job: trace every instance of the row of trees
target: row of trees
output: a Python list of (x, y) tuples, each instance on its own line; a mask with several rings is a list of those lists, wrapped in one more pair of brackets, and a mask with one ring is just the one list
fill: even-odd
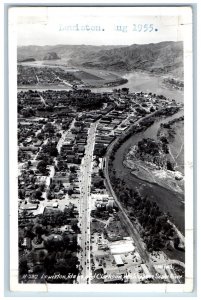
[(124, 206), (128, 210), (131, 220), (137, 220), (143, 228), (143, 232), (142, 236), (147, 246), (148, 251), (150, 252), (159, 250), (163, 248), (169, 240), (172, 240), (175, 236), (175, 232), (172, 226), (168, 222), (169, 214), (164, 214), (159, 208), (156, 202), (151, 201), (145, 197), (141, 196), (137, 189), (131, 189), (127, 187), (124, 181), (118, 178), (118, 180), (114, 175), (110, 177), (113, 188), (118, 198)]

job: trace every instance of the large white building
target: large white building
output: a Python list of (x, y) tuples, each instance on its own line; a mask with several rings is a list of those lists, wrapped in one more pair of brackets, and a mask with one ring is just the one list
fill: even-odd
[(120, 255), (114, 255), (114, 258), (117, 266), (123, 266), (124, 264), (124, 263)]

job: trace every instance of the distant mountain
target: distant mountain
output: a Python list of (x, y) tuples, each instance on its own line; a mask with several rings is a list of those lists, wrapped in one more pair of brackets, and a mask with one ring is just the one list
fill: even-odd
[(48, 52), (47, 55), (44, 56), (43, 60), (56, 60), (61, 58), (57, 55), (57, 53), (56, 52)]
[(19, 61), (20, 62), (31, 62), (35, 61), (35, 58), (31, 57), (30, 58), (26, 58)]
[(43, 60), (44, 56), (45, 57), (48, 52), (55, 52), (64, 62), (66, 59), (66, 62), (73, 57), (79, 57), (81, 58), (86, 56), (84, 55), (88, 55), (91, 53), (96, 53), (100, 51), (101, 50), (107, 50), (115, 48), (121, 46), (102, 46), (80, 45), (66, 45), (44, 46), (37, 46), (31, 45), (29, 46), (19, 46), (17, 50), (18, 61), (19, 60), (25, 59), (31, 56), (35, 57), (37, 61), (38, 60)]
[(146, 44), (134, 44), (130, 46), (105, 46), (71, 45), (43, 46), (28, 46), (18, 47), (18, 60), (32, 56), (41, 61), (48, 52), (56, 52), (63, 62), (67, 62), (72, 66), (91, 68), (96, 68), (114, 71), (127, 71), (138, 70), (147, 71), (158, 74), (173, 73), (175, 69), (181, 76), (183, 72), (183, 42), (166, 42)]
[[(102, 50), (97, 53), (86, 55), (82, 59), (81, 66), (92, 68), (108, 69), (113, 71), (124, 70), (126, 71), (139, 70), (147, 71), (157, 73), (166, 73), (170, 72), (175, 69), (183, 66), (183, 42), (161, 42), (163, 43), (140, 45), (133, 45), (126, 47), (107, 50)], [(72, 63), (80, 64), (79, 58), (72, 57)]]

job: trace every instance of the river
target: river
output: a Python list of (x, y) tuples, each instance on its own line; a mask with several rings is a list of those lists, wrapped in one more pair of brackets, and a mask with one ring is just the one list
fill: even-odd
[[(184, 95), (182, 91), (168, 87), (163, 84), (163, 79), (169, 76), (167, 75), (156, 75), (145, 72), (139, 71), (135, 71), (127, 73), (123, 72), (110, 72), (128, 80), (129, 81), (125, 84), (113, 87), (91, 88), (91, 92), (112, 92), (114, 88), (118, 89), (124, 87), (129, 88), (130, 92), (143, 92), (147, 93), (151, 92), (159, 95), (161, 94), (165, 96), (170, 99), (175, 99), (178, 103), (183, 103), (183, 97)], [(71, 66), (57, 64), (57, 62), (39, 61), (32, 62), (24, 62), (19, 64), (26, 66), (39, 67), (61, 68), (66, 71), (73, 72), (79, 71), (79, 69)], [(70, 88), (66, 87), (61, 88), (57, 88), (54, 86), (53, 90), (70, 90)], [(82, 70), (89, 71), (91, 70), (82, 68)], [(45, 90), (45, 88), (38, 88), (41, 90)], [(31, 86), (26, 88), (31, 90)], [(22, 88), (18, 90), (26, 90)], [(33, 87), (34, 90), (38, 87)], [(52, 89), (48, 86), (47, 89)]]
[[(133, 145), (143, 138), (149, 137), (150, 138), (156, 138), (157, 131), (161, 122), (165, 122), (163, 118), (162, 120), (158, 120), (144, 132), (130, 137), (117, 151), (115, 156), (114, 165), (117, 173), (126, 183), (131, 188), (138, 187), (142, 191), (142, 195), (146, 195), (153, 200), (157, 202), (161, 210), (168, 211), (170, 212), (174, 219), (174, 223), (183, 234), (184, 232), (184, 195), (168, 190), (158, 185), (149, 183), (142, 180), (131, 174), (131, 170), (123, 165), (124, 156), (127, 152), (131, 145)], [(183, 91), (178, 90), (167, 87), (162, 83), (163, 79), (168, 76), (160, 76), (138, 71), (137, 72), (123, 73), (118, 73), (118, 75), (129, 80), (126, 84), (114, 87), (92, 88), (92, 92), (111, 92), (115, 88), (128, 87), (130, 92), (150, 92), (163, 95), (170, 99), (175, 99), (179, 103), (183, 103)], [(184, 113), (180, 111), (180, 112), (171, 117), (164, 119), (168, 121)], [(36, 62), (32, 63), (24, 63), (24, 65), (34, 66), (42, 64)], [(69, 88), (55, 88), (55, 90), (69, 90)], [(63, 67), (66, 71), (71, 69)], [(25, 89), (18, 89), (18, 91), (22, 90), (25, 91)], [(77, 70), (72, 68), (73, 72)], [(40, 89), (45, 91), (45, 88)], [(47, 67), (49, 65), (42, 65)], [(47, 88), (51, 90), (51, 87)]]
[(151, 138), (156, 139), (157, 132), (159, 128), (161, 123), (167, 122), (175, 118), (183, 115), (183, 110), (181, 110), (172, 116), (165, 118), (157, 119), (153, 125), (143, 132), (136, 134), (132, 136), (122, 144), (116, 152), (114, 161), (113, 165), (116, 172), (120, 178), (124, 180), (128, 187), (132, 189), (138, 188), (143, 195), (148, 197), (151, 201), (156, 201), (159, 207), (162, 211), (169, 212), (173, 218), (174, 223), (183, 234), (184, 232), (184, 195), (178, 193), (164, 188), (156, 184), (147, 182), (136, 177), (135, 175), (131, 174), (131, 169), (130, 169), (123, 165), (124, 158), (130, 147), (136, 144), (143, 138)]
[(117, 74), (124, 78), (128, 80), (129, 81), (125, 84), (118, 86), (114, 87), (102, 88), (92, 88), (91, 90), (94, 92), (111, 92), (114, 88), (119, 89), (117, 88), (128, 87), (130, 92), (142, 92), (140, 91), (147, 93), (151, 92), (156, 94), (161, 95), (161, 94), (170, 99), (174, 99), (179, 103), (183, 103), (183, 98), (184, 96), (183, 91), (178, 90), (167, 87), (163, 84), (163, 79), (168, 76), (156, 75), (138, 71), (136, 72), (132, 72), (124, 74)]

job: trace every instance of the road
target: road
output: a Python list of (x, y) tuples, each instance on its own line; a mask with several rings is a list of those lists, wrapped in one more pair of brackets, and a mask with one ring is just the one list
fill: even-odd
[(90, 283), (90, 201), (89, 201), (91, 182), (91, 177), (93, 157), (93, 153), (95, 142), (95, 137), (98, 121), (91, 124), (88, 134), (87, 144), (85, 148), (85, 155), (82, 162), (81, 169), (81, 182), (80, 189), (81, 187), (80, 204), (80, 222), (81, 234), (79, 238), (79, 243), (82, 249), (80, 254), (80, 258), (82, 270), (81, 276), (79, 276), (78, 281), (80, 283)]
[(105, 164), (105, 176), (107, 183), (107, 187), (109, 191), (113, 197), (121, 212), (121, 214), (119, 214), (121, 222), (125, 225), (129, 234), (132, 238), (133, 239), (141, 258), (147, 266), (148, 267), (151, 274), (154, 275), (156, 274), (156, 270), (154, 268), (149, 256), (147, 252), (144, 248), (142, 243), (141, 238), (139, 234), (133, 225), (126, 213), (125, 210), (119, 201), (112, 187), (109, 179), (108, 170), (108, 157), (106, 157)]

